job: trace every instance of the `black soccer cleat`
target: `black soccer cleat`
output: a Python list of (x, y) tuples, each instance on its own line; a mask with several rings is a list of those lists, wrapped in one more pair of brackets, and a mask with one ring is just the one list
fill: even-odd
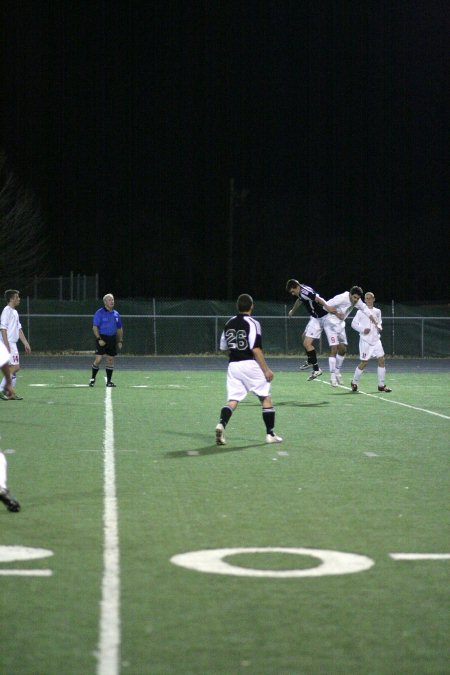
[(306, 370), (312, 367), (312, 365), (306, 361), (299, 366), (299, 370)]
[(351, 384), (351, 388), (353, 392), (357, 392), (358, 388), (358, 387), (357, 383), (356, 383), (352, 381)]
[(19, 512), (21, 508), (19, 502), (10, 494), (9, 490), (5, 488), (6, 489), (0, 489), (0, 501), (4, 503), (8, 511), (13, 512)]
[(95, 379), (93, 378), (91, 378), (89, 382), (89, 387), (94, 387), (95, 383)]
[(389, 388), (385, 385), (379, 385), (378, 387), (378, 391), (381, 392), (388, 392), (386, 393), (392, 392), (392, 389)]
[(106, 387), (114, 388), (117, 386), (111, 381), (109, 382), (107, 382)]

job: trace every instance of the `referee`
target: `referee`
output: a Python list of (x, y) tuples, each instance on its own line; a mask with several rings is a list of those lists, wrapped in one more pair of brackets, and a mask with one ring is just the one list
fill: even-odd
[(117, 387), (111, 380), (114, 367), (114, 358), (122, 348), (123, 340), (123, 331), (121, 317), (117, 310), (114, 309), (114, 297), (110, 292), (103, 297), (104, 306), (96, 311), (93, 318), (93, 324), (92, 328), (96, 340), (95, 359), (92, 368), (92, 376), (89, 383), (89, 387), (94, 387), (100, 364), (106, 354), (106, 387)]

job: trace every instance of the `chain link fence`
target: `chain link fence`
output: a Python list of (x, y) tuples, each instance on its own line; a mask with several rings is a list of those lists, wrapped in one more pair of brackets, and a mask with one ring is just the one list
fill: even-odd
[[(123, 353), (133, 355), (160, 355), (217, 354), (220, 335), (224, 324), (235, 312), (234, 303), (191, 301), (158, 301), (154, 300), (122, 300), (116, 303), (124, 324), (124, 342)], [(19, 308), (22, 325), (35, 353), (74, 353), (93, 352), (92, 316), (100, 303), (93, 301), (82, 303), (59, 303), (52, 301), (37, 301), (27, 298)], [(391, 306), (378, 305), (383, 313), (383, 326), (382, 341), (387, 355), (405, 357), (450, 357), (450, 319), (447, 306), (410, 306), (396, 305), (394, 313)], [(287, 317), (288, 306), (274, 303), (258, 303), (254, 315), (262, 324), (264, 349), (267, 354), (303, 354), (301, 335), (309, 319), (304, 316)], [(358, 355), (359, 334), (350, 327), (352, 315), (347, 321), (348, 354)], [(318, 345), (319, 354), (328, 354), (327, 338), (323, 335)]]
[(99, 295), (99, 277), (98, 273), (92, 276), (71, 272), (68, 276), (48, 277), (34, 277), (34, 280), (15, 279), (9, 282), (9, 288), (19, 289), (23, 297), (27, 296), (33, 300), (44, 299), (54, 299), (58, 301), (83, 301), (89, 299), (98, 299)]

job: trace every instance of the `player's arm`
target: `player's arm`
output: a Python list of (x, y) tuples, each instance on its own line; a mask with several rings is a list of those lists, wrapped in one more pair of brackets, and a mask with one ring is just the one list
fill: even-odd
[(28, 342), (22, 329), (20, 329), (19, 332), (19, 337), (21, 341), (24, 346), (26, 353), (31, 353), (31, 348)]
[(274, 376), (273, 372), (270, 369), (267, 365), (262, 349), (258, 347), (253, 347), (252, 351), (256, 361), (260, 367), (267, 381), (271, 382)]
[(223, 331), (221, 335), (219, 346), (219, 348), (222, 352), (226, 352), (229, 348), (225, 335), (225, 331)]
[(361, 334), (367, 334), (370, 332), (370, 328), (364, 326), (364, 322), (362, 321), (361, 320), (362, 316), (360, 312), (361, 311), (358, 311), (353, 318), (351, 324), (351, 326), (353, 329)]
[(299, 297), (295, 302), (292, 308), (288, 313), (288, 317), (292, 317), (296, 312), (298, 308), (301, 304), (301, 301)]
[(381, 311), (380, 311), (375, 314), (375, 315), (377, 322), (376, 326), (379, 333), (381, 333), (383, 329), (382, 326), (382, 318)]
[(4, 344), (9, 353), (11, 352), (9, 342), (7, 335), (7, 329), (5, 328), (1, 328), (1, 330), (3, 341)]
[(316, 293), (315, 300), (315, 301), (322, 305), (327, 312), (331, 314), (337, 315), (340, 319), (344, 317), (338, 312), (337, 308), (333, 306), (328, 304), (322, 297), (317, 294)]
[(99, 328), (100, 327), (95, 324), (93, 324), (92, 328), (95, 338), (98, 342), (100, 346), (104, 346), (106, 344), (100, 337)]
[(123, 341), (123, 328), (118, 328), (116, 333), (118, 348), (121, 349), (122, 349)]

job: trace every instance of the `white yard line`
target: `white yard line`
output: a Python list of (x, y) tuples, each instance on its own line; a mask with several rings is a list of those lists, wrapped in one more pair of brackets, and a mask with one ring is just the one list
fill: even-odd
[[(445, 415), (437, 412), (411, 405), (400, 402), (386, 396), (377, 395), (364, 392), (358, 389), (358, 393), (370, 397), (385, 401), (386, 402), (402, 406), (411, 409), (440, 417), (444, 419), (450, 420), (450, 416)], [(346, 390), (351, 391), (351, 388), (343, 385), (337, 385), (337, 388), (341, 388)], [(316, 380), (326, 385), (331, 386), (331, 383), (327, 382), (323, 380)]]
[(118, 528), (118, 517), (115, 474), (114, 423), (112, 400), (112, 388), (106, 388), (105, 401), (104, 458), (104, 544), (103, 563), (102, 596), (100, 606), (100, 620), (97, 675), (118, 675), (119, 671), (120, 645), (120, 558)]
[(446, 553), (440, 553), (442, 554), (434, 553), (390, 553), (389, 555), (392, 559), (400, 561), (411, 561), (434, 560), (450, 560), (450, 554)]

